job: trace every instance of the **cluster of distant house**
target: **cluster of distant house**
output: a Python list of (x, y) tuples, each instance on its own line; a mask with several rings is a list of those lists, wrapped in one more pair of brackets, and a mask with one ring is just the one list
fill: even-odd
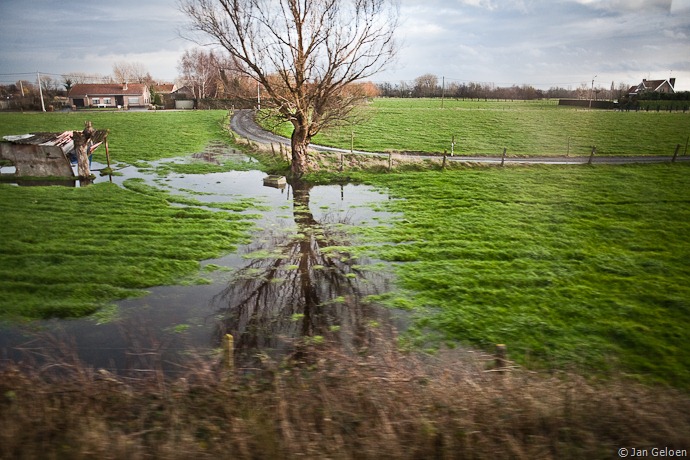
[[(120, 84), (109, 83), (95, 84), (76, 84), (72, 86), (68, 94), (69, 104), (75, 108), (147, 108), (155, 104), (163, 108), (194, 108), (193, 92), (186, 87), (178, 88), (174, 83), (156, 84), (153, 88), (153, 93), (147, 84), (141, 83), (124, 83)], [(640, 84), (630, 87), (628, 91), (628, 97), (638, 96), (646, 92), (654, 92), (671, 94), (675, 92), (675, 77), (664, 80), (651, 80), (643, 79)], [(152, 93), (160, 96), (160, 100), (156, 101), (151, 100)]]
[(121, 109), (138, 108), (148, 108), (154, 105), (159, 105), (165, 108), (194, 108), (194, 102), (190, 90), (186, 87), (179, 88), (173, 83), (156, 84), (153, 88), (153, 94), (161, 96), (159, 101), (152, 100), (152, 91), (149, 85), (142, 83), (125, 83), (120, 84), (112, 83), (102, 83), (96, 84), (90, 83), (76, 84), (71, 87), (67, 95), (70, 106), (74, 108), (117, 108)]

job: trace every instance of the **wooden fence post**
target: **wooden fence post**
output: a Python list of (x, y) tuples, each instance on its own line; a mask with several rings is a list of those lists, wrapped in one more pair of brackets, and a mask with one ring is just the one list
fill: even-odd
[(104, 141), (105, 149), (107, 164), (108, 169), (111, 169), (111, 164), (107, 136), (106, 137)]
[(506, 156), (507, 148), (504, 148), (503, 150), (501, 162), (501, 166), (504, 166), (504, 164)]
[(596, 146), (593, 146), (591, 152), (588, 162), (589, 165), (591, 165), (593, 161), (593, 158), (596, 152)]
[(679, 151), (681, 147), (681, 144), (677, 144), (672, 160), (672, 164), (673, 163), (675, 162), (678, 155)]
[(234, 371), (234, 337), (230, 334), (226, 334), (224, 338), (224, 345), (225, 357), (224, 355), (225, 366), (228, 371)]
[(502, 373), (507, 366), (507, 348), (505, 344), (496, 344), (495, 355), (495, 367)]

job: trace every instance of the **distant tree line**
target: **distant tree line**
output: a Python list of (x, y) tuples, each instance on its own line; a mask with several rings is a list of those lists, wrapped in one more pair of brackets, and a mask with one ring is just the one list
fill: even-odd
[(612, 81), (610, 89), (599, 87), (592, 87), (584, 82), (576, 88), (551, 87), (547, 90), (538, 89), (529, 84), (505, 86), (498, 86), (492, 83), (478, 82), (459, 82), (451, 80), (444, 80), (433, 74), (423, 74), (412, 81), (386, 82), (376, 84), (381, 97), (423, 97), (438, 98), (443, 97), (461, 99), (472, 99), (531, 100), (548, 98), (610, 100), (617, 100), (625, 96), (629, 87), (628, 83), (620, 83), (616, 86)]

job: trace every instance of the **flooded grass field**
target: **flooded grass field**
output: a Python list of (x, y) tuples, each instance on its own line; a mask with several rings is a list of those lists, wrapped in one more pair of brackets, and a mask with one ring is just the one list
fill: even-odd
[[(40, 358), (47, 350), (67, 356), (74, 354), (90, 365), (120, 372), (149, 372), (162, 367), (173, 373), (187, 352), (213, 353), (227, 332), (236, 337), (237, 361), (249, 365), (259, 351), (279, 355), (294, 348), (295, 341), (302, 337), (343, 341), (344, 346), (354, 351), (369, 328), (390, 327), (390, 311), (367, 302), (367, 296), (388, 291), (390, 281), (388, 270), (355, 253), (348, 229), (386, 218), (389, 214), (372, 208), (388, 197), (365, 185), (312, 186), (304, 183), (278, 188), (263, 186), (264, 172), (251, 168), (257, 163), (241, 153), (212, 143), (204, 152), (189, 157), (120, 168), (115, 176), (99, 178), (94, 185), (85, 189), (2, 187), (4, 213), (20, 212), (10, 218), (18, 227), (12, 235), (7, 227), (2, 251), (12, 258), (4, 258), (2, 311), (6, 317), (47, 318), (22, 325), (6, 320), (0, 328), (0, 344), (4, 355), (23, 359)], [(17, 200), (34, 200), (35, 207), (16, 209)], [(80, 319), (62, 319), (50, 317), (76, 317), (91, 314)], [(57, 207), (68, 207), (62, 212), (54, 212)]]
[[(346, 349), (357, 349), (372, 328), (387, 329), (393, 323), (382, 321), (396, 309), (405, 309), (413, 319), (401, 341), (411, 348), (460, 344), (491, 350), (496, 343), (507, 343), (511, 358), (532, 369), (562, 369), (574, 366), (586, 375), (622, 374), (645, 381), (688, 387), (688, 363), (681, 350), (688, 337), (688, 245), (683, 236), (688, 232), (687, 165), (480, 167), (461, 165), (441, 172), (437, 167), (367, 173), (349, 163), (341, 174), (313, 175), (284, 189), (263, 186), (264, 166), (213, 141), (205, 150), (162, 160), (166, 150), (153, 146), (147, 160), (116, 166), (116, 175), (85, 189), (3, 186), (2, 209), (9, 223), (3, 227), (3, 314), (36, 318), (92, 316), (81, 320), (47, 320), (48, 340), (70, 342), (72, 337), (102, 336), (125, 352), (111, 368), (134, 368), (127, 360), (145, 355), (161, 362), (162, 350), (216, 349), (227, 331), (235, 335), (239, 354), (251, 366), (259, 347), (282, 354), (301, 335), (316, 341), (342, 342)], [(126, 129), (135, 134), (143, 118), (206, 126), (209, 114), (162, 116), (135, 114)], [(20, 343), (14, 326), (10, 327), (5, 343)], [(227, 113), (212, 113), (220, 126)], [(393, 269), (397, 285), (392, 291), (389, 267)], [(69, 327), (80, 328), (77, 334), (58, 332)], [(386, 303), (388, 310), (380, 310), (373, 301)]]
[[(686, 352), (688, 313), (688, 165), (496, 167), (422, 168), (364, 173), (350, 163), (344, 173), (316, 175), (283, 188), (263, 186), (267, 168), (224, 144), (212, 143), (207, 149), (167, 152), (150, 143), (149, 157), (116, 166), (114, 175), (101, 177), (90, 187), (30, 187), (0, 183), (0, 290), (0, 458), (144, 458), (153, 455), (163, 458), (325, 458), (498, 458), (580, 458), (608, 458), (624, 446), (668, 446), (674, 453), (687, 451), (690, 419)], [(220, 348), (229, 332), (235, 340), (232, 371)], [(489, 353), (498, 341), (507, 345), (509, 361), (500, 363)], [(208, 115), (191, 114), (178, 118), (192, 124)], [(426, 346), (441, 346), (438, 353), (421, 352)]]

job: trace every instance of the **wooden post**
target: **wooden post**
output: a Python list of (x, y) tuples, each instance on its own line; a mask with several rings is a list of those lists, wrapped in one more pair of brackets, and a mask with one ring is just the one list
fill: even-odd
[(392, 153), (389, 152), (388, 161), (388, 171), (390, 172), (392, 168)]
[(76, 131), (73, 132), (74, 147), (77, 156), (78, 170), (78, 175), (81, 179), (85, 179), (91, 176), (88, 157), (90, 140), (91, 136), (94, 131), (90, 121), (85, 122), (85, 128), (82, 132)]
[(591, 165), (593, 160), (593, 158), (596, 152), (596, 146), (593, 146), (591, 152), (588, 162), (589, 165)]
[(226, 369), (230, 371), (234, 370), (234, 337), (230, 334), (226, 334), (224, 338), (224, 350), (225, 354), (224, 358), (225, 364)]
[(443, 158), (442, 169), (446, 170), (444, 169), (446, 169), (446, 165), (447, 157), (445, 150), (444, 153)]
[(107, 136), (106, 135), (105, 142), (105, 149), (107, 164), (108, 169), (111, 169), (111, 165), (109, 151)]
[(456, 136), (452, 135), (451, 146), (451, 156), (454, 156), (454, 149), (455, 141), (455, 137)]
[(501, 166), (504, 166), (504, 164), (506, 156), (507, 148), (504, 148), (503, 150), (501, 162)]
[(672, 160), (672, 164), (673, 163), (675, 162), (678, 155), (679, 151), (681, 147), (681, 144), (677, 144)]
[(495, 367), (502, 373), (507, 366), (507, 349), (505, 344), (496, 344), (495, 355)]

